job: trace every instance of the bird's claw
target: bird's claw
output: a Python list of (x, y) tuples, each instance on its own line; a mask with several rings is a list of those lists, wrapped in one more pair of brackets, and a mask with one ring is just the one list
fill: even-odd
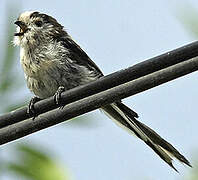
[(61, 109), (65, 108), (63, 107), (65, 106), (60, 104), (62, 104), (61, 99), (61, 95), (65, 90), (66, 89), (62, 86), (60, 86), (54, 96), (54, 101), (57, 105), (61, 105), (60, 108)]
[(33, 117), (33, 120), (36, 118), (37, 114), (35, 110), (34, 105), (35, 103), (41, 100), (41, 99), (36, 96), (35, 96), (30, 100), (27, 110), (27, 114), (28, 112), (29, 116)]

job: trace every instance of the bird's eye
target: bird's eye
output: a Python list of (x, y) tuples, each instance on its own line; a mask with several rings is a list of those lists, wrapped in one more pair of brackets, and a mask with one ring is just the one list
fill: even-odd
[(42, 21), (38, 21), (40, 20), (36, 21), (35, 22), (36, 26), (41, 27), (42, 25)]

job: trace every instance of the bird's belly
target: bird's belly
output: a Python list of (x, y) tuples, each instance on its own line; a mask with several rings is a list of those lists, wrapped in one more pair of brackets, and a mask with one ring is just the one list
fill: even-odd
[(55, 94), (59, 86), (57, 82), (53, 79), (47, 78), (49, 79), (45, 79), (44, 76), (42, 79), (38, 79), (27, 76), (26, 78), (27, 82), (27, 85), (28, 87), (34, 94), (42, 99), (52, 96)]

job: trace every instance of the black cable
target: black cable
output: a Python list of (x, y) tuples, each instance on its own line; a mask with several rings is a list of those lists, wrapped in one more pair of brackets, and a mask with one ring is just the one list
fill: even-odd
[[(63, 94), (65, 105), (70, 103), (91, 95), (105, 90), (116, 86), (135, 79), (154, 72), (165, 68), (181, 62), (189, 60), (191, 58), (198, 56), (198, 41), (192, 43), (161, 55), (142, 62), (135, 65), (126, 69), (113, 73), (102, 78), (96, 81), (80, 87), (78, 87), (64, 93)], [(24, 107), (0, 116), (0, 128), (22, 121), (30, 117), (27, 113), (27, 109), (28, 108)], [(56, 108), (58, 106), (54, 103), (53, 98), (49, 98), (35, 104), (35, 109), (38, 114), (41, 114)]]
[[(28, 119), (6, 127), (1, 129), (0, 130), (0, 144), (4, 144), (11, 141), (18, 139), (32, 133), (62, 122), (70, 119), (77, 116), (93, 110), (105, 105), (112, 103), (120, 99), (133, 95), (164, 83), (192, 72), (198, 70), (198, 57), (186, 61), (161, 70), (134, 80), (120, 85), (102, 92), (93, 95), (79, 100), (69, 104), (63, 109), (59, 109), (53, 110), (39, 116), (34, 120)], [(64, 95), (64, 101), (66, 98)]]

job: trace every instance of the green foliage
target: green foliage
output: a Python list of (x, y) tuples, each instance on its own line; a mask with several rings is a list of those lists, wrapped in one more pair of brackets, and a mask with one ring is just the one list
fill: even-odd
[(198, 164), (197, 153), (196, 153), (194, 158), (194, 162), (193, 163), (192, 162), (193, 166), (188, 174), (189, 175), (187, 175), (183, 178), (181, 179), (186, 180), (198, 180)]
[(0, 100), (1, 98), (0, 104), (0, 108), (1, 106), (0, 112), (6, 112), (12, 110), (14, 109), (12, 108), (18, 107), (18, 104), (23, 105), (26, 98), (26, 97), (22, 98), (17, 102), (13, 105), (12, 99), (10, 95), (17, 96), (19, 92), (19, 91), (24, 85), (21, 78), (22, 77), (16, 76), (17, 73), (16, 68), (19, 64), (15, 55), (16, 53), (16, 47), (15, 49), (12, 43), (15, 25), (13, 24), (14, 20), (13, 18), (16, 17), (17, 11), (17, 7), (14, 8), (8, 7), (5, 22), (10, 22), (8, 23), (4, 23), (8, 25), (7, 26), (5, 30), (5, 37), (4, 41), (6, 42), (1, 42), (1, 47), (3, 47), (3, 52), (0, 57), (1, 61), (0, 62)]
[(177, 8), (177, 12), (176, 16), (177, 18), (188, 32), (192, 35), (197, 38), (198, 36), (198, 23), (197, 19), (198, 15), (198, 9), (197, 9), (190, 4), (189, 4), (186, 2), (185, 4), (181, 5), (178, 7)]
[(44, 152), (40, 152), (41, 147), (39, 147), (39, 150), (32, 146), (28, 145), (18, 145), (17, 148), (16, 152), (18, 155), (18, 162), (13, 162), (7, 163), (7, 168), (16, 174), (16, 177), (24, 177), (29, 180), (69, 180), (67, 172), (64, 167), (63, 167), (52, 159), (51, 157)]
[[(14, 82), (13, 81), (11, 70), (12, 70), (14, 63), (14, 58), (15, 50), (11, 43), (12, 41), (12, 36), (14, 33), (14, 27), (7, 26), (7, 34), (9, 35), (6, 41), (8, 42), (5, 45), (5, 57), (3, 59), (1, 66), (2, 67), (0, 73), (1, 71), (1, 80), (0, 89), (0, 93), (5, 93), (10, 87)], [(13, 15), (9, 13), (7, 17), (9, 18)], [(7, 19), (8, 23), (9, 22), (8, 20), (10, 19)], [(12, 10), (11, 12), (13, 12)]]
[[(185, 4), (183, 4), (178, 7), (177, 8), (177, 14), (176, 16), (179, 21), (188, 32), (196, 38), (198, 37), (198, 23), (197, 19), (198, 15), (198, 9), (197, 9), (189, 3), (185, 2)], [(194, 161), (193, 166), (189, 175), (184, 178), (184, 180), (198, 180), (198, 161)]]
[[(5, 37), (7, 37), (6, 39), (6, 43), (1, 43), (3, 44), (2, 47), (6, 47), (4, 49), (4, 58), (0, 58), (2, 59), (1, 61), (0, 78), (1, 76), (0, 87), (0, 93), (6, 93), (6, 92), (15, 82), (12, 80), (14, 79), (13, 77), (12, 70), (15, 63), (14, 62), (15, 49), (12, 44), (12, 42), (14, 31), (14, 26), (12, 26), (9, 24), (7, 24), (6, 30)], [(8, 8), (7, 15), (6, 13), (7, 20), (6, 18), (5, 22), (10, 22), (10, 21), (16, 12), (16, 7), (15, 10)]]

